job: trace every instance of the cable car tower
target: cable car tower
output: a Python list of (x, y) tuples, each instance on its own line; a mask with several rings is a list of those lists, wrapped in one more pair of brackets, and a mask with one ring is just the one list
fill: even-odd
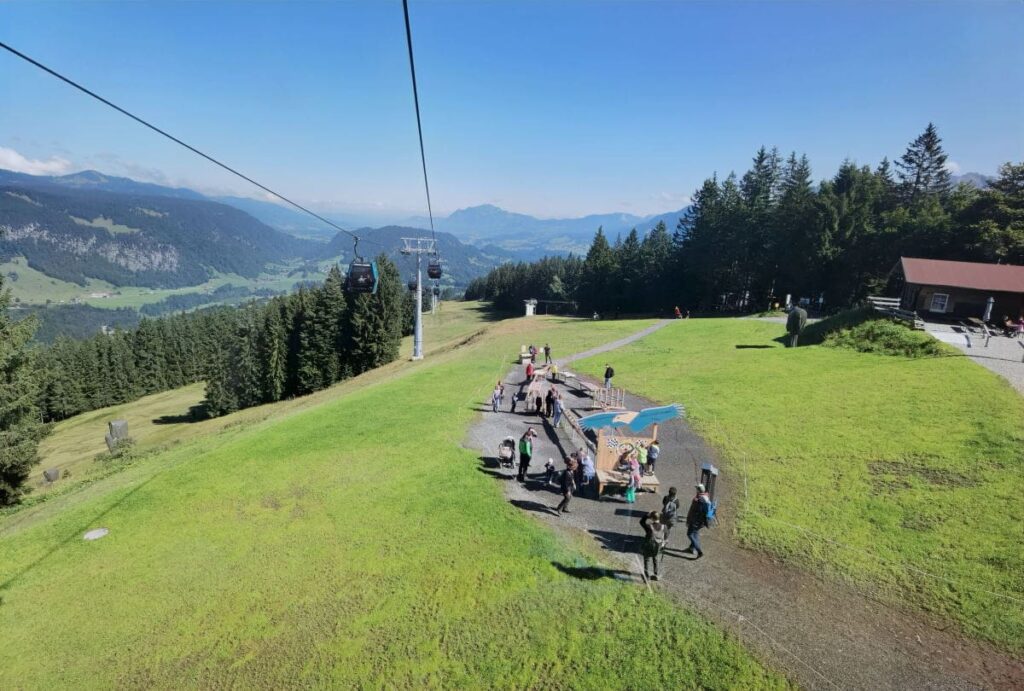
[(436, 242), (433, 238), (402, 238), (403, 244), (401, 255), (416, 255), (416, 287), (416, 301), (413, 360), (419, 360), (423, 358), (422, 341), (422, 298), (423, 292), (421, 288), (423, 284), (422, 277), (422, 256), (426, 255), (435, 258), (431, 263), (431, 269), (435, 263), (440, 271), (440, 264), (436, 263)]

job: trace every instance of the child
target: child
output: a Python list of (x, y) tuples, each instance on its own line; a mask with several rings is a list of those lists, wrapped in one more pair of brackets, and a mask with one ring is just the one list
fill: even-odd
[(545, 485), (551, 485), (553, 477), (555, 470), (555, 464), (552, 458), (549, 457), (544, 467), (545, 469)]
[(639, 471), (639, 463), (636, 454), (634, 453), (629, 455), (628, 464), (628, 469), (629, 481), (626, 492), (626, 501), (631, 504), (635, 503), (637, 490), (641, 487), (642, 481)]
[(652, 441), (648, 450), (648, 464), (647, 469), (649, 475), (654, 475), (656, 463), (660, 453), (660, 445), (656, 439)]
[(638, 445), (637, 451), (638, 457), (639, 469), (641, 476), (647, 475), (648, 450), (641, 441)]

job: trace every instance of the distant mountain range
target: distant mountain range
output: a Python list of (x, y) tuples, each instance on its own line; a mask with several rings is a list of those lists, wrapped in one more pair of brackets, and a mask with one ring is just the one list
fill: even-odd
[[(87, 171), (64, 176), (32, 176), (0, 169), (0, 263), (18, 255), (25, 257), (29, 266), (53, 278), (84, 285), (88, 279), (99, 279), (117, 286), (142, 286), (152, 288), (179, 288), (202, 284), (216, 273), (230, 273), (253, 279), (271, 264), (300, 259), (308, 263), (352, 259), (352, 238), (307, 216), (272, 203), (236, 197), (209, 198), (188, 188), (173, 188)], [(494, 247), (465, 245), (452, 235), (441, 231), (436, 237), (447, 270), (443, 284), (460, 286), (516, 255)], [(413, 272), (412, 264), (400, 255), (403, 236), (422, 236), (430, 231), (414, 228), (388, 227), (358, 229), (365, 241), (359, 250), (368, 257), (383, 251), (394, 258), (407, 276)], [(308, 239), (310, 235), (319, 236), (319, 241)]]
[[(659, 221), (664, 221), (670, 230), (674, 230), (687, 208), (659, 215), (641, 216), (624, 213), (604, 214), (562, 219), (542, 219), (524, 214), (510, 212), (493, 205), (481, 205), (458, 210), (447, 217), (435, 219), (435, 226), (439, 229), (458, 235), (460, 240), (477, 245), (489, 245), (525, 256), (540, 256), (553, 253), (586, 253), (598, 228), (602, 228), (611, 241), (635, 228), (642, 234), (656, 226)], [(406, 225), (421, 226), (428, 224), (427, 219), (417, 217), (407, 220)]]
[(995, 179), (994, 177), (972, 172), (951, 176), (951, 182), (955, 185), (963, 182), (971, 185), (979, 189), (983, 189), (988, 187), (989, 183)]

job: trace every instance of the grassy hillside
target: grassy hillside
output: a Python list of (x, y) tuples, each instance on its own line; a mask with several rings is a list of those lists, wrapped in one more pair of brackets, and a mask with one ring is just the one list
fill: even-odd
[[(292, 270), (302, 265), (300, 261), (273, 265), (270, 270), (253, 279), (231, 274), (220, 274), (198, 285), (179, 288), (158, 289), (135, 286), (116, 287), (103, 281), (88, 279), (84, 286), (54, 278), (29, 267), (24, 257), (14, 257), (8, 261), (0, 264), (0, 272), (5, 278), (5, 285), (19, 302), (28, 305), (43, 305), (49, 300), (55, 303), (69, 303), (75, 299), (92, 306), (112, 309), (126, 307), (135, 308), (159, 302), (170, 296), (194, 293), (208, 293), (227, 284), (243, 288), (288, 291), (299, 281), (321, 281), (327, 273), (288, 276)], [(16, 280), (12, 279), (11, 272), (17, 276)], [(95, 294), (107, 297), (91, 297)]]
[[(617, 373), (615, 383), (663, 402), (683, 402), (695, 427), (726, 455), (726, 472), (740, 505), (722, 508), (738, 516), (737, 531), (743, 542), (855, 583), (893, 602), (910, 604), (955, 620), (968, 632), (1018, 651), (1024, 649), (1024, 411), (1024, 402), (1002, 379), (962, 357), (902, 358), (820, 346), (785, 349), (773, 340), (783, 333), (784, 325), (746, 319), (683, 320), (610, 356)], [(597, 375), (608, 357), (583, 362), (580, 368)]]
[[(505, 502), (494, 479), (477, 471), (477, 455), (459, 446), (478, 406), (522, 342), (550, 340), (562, 353), (611, 340), (642, 327), (642, 322), (597, 323), (549, 319), (501, 323), (470, 331), (455, 317), (430, 343), (440, 343), (445, 328), (463, 345), (440, 348), (422, 363), (399, 362), (304, 400), (245, 411), (214, 435), (199, 436), (93, 484), (0, 520), (0, 687), (220, 687), (273, 688), (313, 686), (417, 688), (425, 686), (625, 688), (744, 688), (783, 686), (785, 681), (760, 667), (737, 643), (648, 590), (612, 579), (578, 579), (558, 569), (590, 563), (582, 543), (568, 543)], [(81, 541), (84, 529), (107, 526), (112, 534), (95, 543)]]

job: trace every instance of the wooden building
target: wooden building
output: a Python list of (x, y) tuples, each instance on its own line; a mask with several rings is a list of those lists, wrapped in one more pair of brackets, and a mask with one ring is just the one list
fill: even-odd
[(1014, 321), (1024, 313), (1024, 266), (902, 257), (894, 269), (902, 309), (911, 310), (923, 316), (958, 318), (982, 318), (985, 314), (988, 298), (994, 298), (990, 320), (997, 321), (1008, 315)]

